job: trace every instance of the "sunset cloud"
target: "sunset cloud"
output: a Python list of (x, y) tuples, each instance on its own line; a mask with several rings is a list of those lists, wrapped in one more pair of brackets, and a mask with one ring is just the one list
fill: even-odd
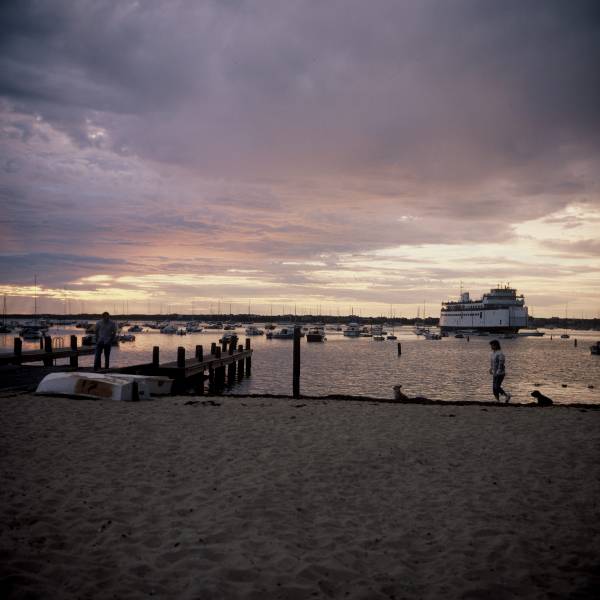
[(22, 296), (36, 273), (51, 302), (63, 289), (86, 297), (94, 308), (126, 296), (142, 310), (152, 301), (174, 304), (253, 301), (264, 308), (273, 302), (311, 305), (327, 302), (333, 310), (358, 303), (376, 314), (389, 304), (411, 313), (425, 298), (432, 307), (455, 293), (464, 280), (476, 295), (502, 280), (515, 284), (529, 298), (544, 297), (540, 315), (564, 304), (565, 293), (591, 315), (598, 312), (600, 173), (600, 17), (596, 3), (439, 1), (227, 2), (164, 2), (14, 1), (0, 8), (0, 281), (9, 295)]

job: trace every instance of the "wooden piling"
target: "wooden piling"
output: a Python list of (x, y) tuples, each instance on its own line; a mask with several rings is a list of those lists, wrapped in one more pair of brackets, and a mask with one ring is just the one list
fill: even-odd
[(399, 341), (397, 344), (397, 352), (398, 356), (401, 356), (402, 352), (402, 349), (401, 344)]
[(578, 341), (577, 343), (577, 338), (575, 338), (574, 341), (574, 347), (577, 347)]
[(211, 351), (210, 349), (211, 355), (215, 355), (216, 353), (216, 348), (217, 346), (215, 342), (212, 342), (211, 345)]
[(49, 355), (43, 358), (43, 362), (44, 366), (52, 366), (53, 363), (52, 358), (52, 338), (49, 336), (44, 336), (43, 341), (45, 354)]
[[(248, 355), (245, 360), (245, 373), (246, 377), (250, 377), (251, 375), (251, 357), (252, 356)], [(251, 348), (251, 342), (250, 338), (246, 338), (246, 340), (245, 344), (246, 350), (250, 350)]]
[(209, 385), (209, 391), (210, 393), (214, 393), (215, 389), (215, 369), (211, 366), (209, 366), (209, 373), (208, 377)]
[(185, 348), (180, 346), (177, 350), (177, 367), (180, 368), (184, 368), (185, 366)]
[(220, 359), (222, 354), (221, 349), (221, 347), (217, 346), (215, 349), (215, 353), (214, 354), (216, 358)]
[(196, 380), (193, 387), (194, 391), (197, 395), (204, 395), (204, 373), (201, 373), (196, 379)]
[(158, 346), (154, 346), (153, 349), (152, 360), (152, 364), (155, 368), (159, 367), (160, 353), (160, 349)]
[[(238, 381), (242, 381), (244, 374), (244, 363), (243, 359), (239, 359), (241, 360), (238, 360), (237, 369), (237, 375)], [(238, 352), (243, 352), (244, 348), (244, 346), (240, 344), (238, 347)]]
[[(78, 348), (77, 347), (77, 336), (75, 335), (71, 335), (70, 338), (70, 349), (74, 352), (76, 353)], [(70, 366), (74, 368), (78, 368), (78, 355), (76, 354), (69, 358), (69, 362)]]
[(235, 384), (236, 374), (236, 362), (234, 361), (227, 366), (227, 382), (228, 386), (232, 386)]
[(299, 398), (300, 394), (300, 368), (301, 364), (300, 359), (300, 350), (301, 330), (299, 326), (294, 326), (293, 351), (293, 398)]
[(202, 362), (203, 360), (203, 346), (201, 345), (196, 345), (196, 349), (195, 356), (197, 361)]
[(222, 365), (218, 367), (217, 366), (216, 373), (216, 378), (215, 376), (217, 390), (221, 390), (225, 385), (225, 367), (226, 366)]
[(15, 358), (15, 363), (20, 365), (21, 363), (22, 347), (22, 341), (20, 337), (15, 337), (14, 340), (14, 347), (13, 347)]

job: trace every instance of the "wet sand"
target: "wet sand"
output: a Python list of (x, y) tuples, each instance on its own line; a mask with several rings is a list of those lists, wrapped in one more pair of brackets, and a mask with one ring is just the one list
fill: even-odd
[(448, 598), (593, 598), (600, 586), (600, 411), (561, 407), (427, 406), (325, 401), (242, 398), (211, 398), (218, 406), (173, 397), (141, 403), (76, 400), (19, 395), (0, 398), (1, 474), (0, 592), (4, 598), (129, 598), (260, 599), (349, 598), (353, 599)]

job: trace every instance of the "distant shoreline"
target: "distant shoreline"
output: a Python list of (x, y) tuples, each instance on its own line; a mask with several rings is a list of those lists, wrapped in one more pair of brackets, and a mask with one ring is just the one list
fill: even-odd
[[(114, 320), (143, 321), (183, 321), (224, 322), (235, 321), (244, 324), (260, 322), (287, 323), (292, 322), (302, 324), (306, 323), (323, 322), (330, 324), (342, 324), (352, 321), (361, 324), (381, 324), (385, 323), (396, 326), (413, 326), (417, 324), (429, 327), (435, 327), (439, 325), (439, 318), (429, 317), (424, 319), (401, 317), (390, 318), (382, 316), (376, 317), (362, 317), (354, 315), (339, 316), (335, 315), (298, 315), (288, 314), (284, 315), (224, 314), (213, 315), (209, 314), (146, 314), (132, 313), (130, 314), (115, 314), (111, 315)], [(529, 328), (558, 329), (566, 329), (600, 331), (600, 318), (582, 319), (553, 317), (549, 318), (537, 317), (530, 319)], [(38, 319), (50, 320), (54, 322), (75, 321), (92, 321), (101, 319), (101, 313), (87, 313), (66, 315), (49, 313), (40, 314), (14, 313), (5, 315), (7, 320)]]

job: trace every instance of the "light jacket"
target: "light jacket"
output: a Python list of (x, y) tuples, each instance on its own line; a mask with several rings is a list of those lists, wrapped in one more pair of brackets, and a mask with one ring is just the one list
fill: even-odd
[(499, 375), (505, 375), (505, 356), (501, 350), (497, 350), (492, 352), (490, 365), (491, 371), (494, 376)]

